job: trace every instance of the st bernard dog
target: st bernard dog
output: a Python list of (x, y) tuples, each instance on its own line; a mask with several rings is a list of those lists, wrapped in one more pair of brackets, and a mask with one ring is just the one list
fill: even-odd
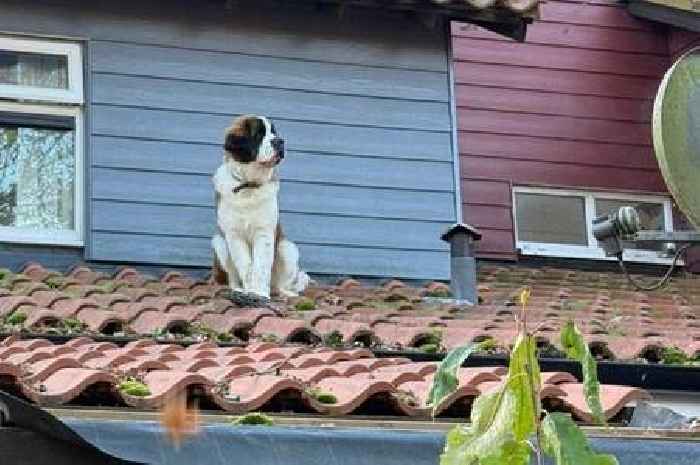
[(217, 229), (212, 240), (214, 254), (213, 277), (216, 282), (230, 286), (233, 296), (246, 297), (267, 301), (273, 294), (284, 298), (296, 296), (305, 289), (309, 282), (309, 276), (298, 268), (299, 252), (297, 246), (283, 235), (279, 219), (278, 193), (280, 186), (277, 167), (285, 155), (285, 145), (271, 121), (266, 117), (245, 115), (235, 119), (225, 134), (223, 162), (212, 177), (215, 189)]

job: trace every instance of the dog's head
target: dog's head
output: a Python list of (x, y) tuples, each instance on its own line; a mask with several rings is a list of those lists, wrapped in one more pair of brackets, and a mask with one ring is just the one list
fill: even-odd
[(285, 156), (284, 140), (278, 134), (274, 125), (268, 118), (259, 116), (245, 115), (235, 119), (232, 124), (226, 131), (224, 146), (226, 157), (241, 163), (251, 163), (255, 162), (272, 166), (278, 164)]

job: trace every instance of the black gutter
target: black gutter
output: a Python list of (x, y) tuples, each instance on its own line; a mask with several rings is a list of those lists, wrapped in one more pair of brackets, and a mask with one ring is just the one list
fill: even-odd
[[(675, 365), (630, 363), (607, 361), (598, 361), (598, 375), (600, 383), (607, 384), (626, 385), (651, 390), (700, 391), (700, 367)], [(580, 364), (571, 360), (556, 358), (540, 358), (541, 371), (558, 371), (570, 373), (580, 380), (582, 379)], [(376, 357), (404, 357), (416, 362), (440, 362), (445, 354), (430, 354), (407, 351), (399, 351), (379, 350), (374, 352)], [(501, 355), (471, 355), (462, 366), (469, 367), (508, 366), (508, 358)]]
[[(35, 465), (80, 465), (92, 463), (109, 464), (191, 465), (196, 464), (219, 465), (318, 465), (330, 463), (337, 465), (436, 465), (445, 441), (444, 431), (412, 431), (382, 427), (341, 428), (337, 427), (286, 427), (234, 426), (223, 424), (203, 425), (196, 436), (185, 438), (178, 448), (166, 439), (158, 422), (87, 420), (71, 418), (57, 418), (35, 406), (0, 392), (0, 404), (5, 404), (11, 421), (18, 427), (53, 440), (55, 444), (47, 444), (29, 436), (19, 437), (20, 431), (0, 427), (0, 463)], [(622, 437), (591, 437), (592, 446), (599, 452), (614, 454), (622, 465), (698, 465), (700, 442), (691, 438), (681, 440), (657, 435), (651, 430), (651, 435), (633, 439)], [(56, 442), (61, 442), (68, 447), (58, 448)], [(554, 465), (549, 459), (545, 465)]]

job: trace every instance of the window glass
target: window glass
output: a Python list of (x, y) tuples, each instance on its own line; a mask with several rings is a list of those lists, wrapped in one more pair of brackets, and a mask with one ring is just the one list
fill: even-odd
[(0, 124), (0, 226), (28, 229), (59, 230), (74, 230), (75, 150), (75, 134), (73, 130), (36, 127), (28, 125), (16, 125)]
[[(631, 206), (635, 208), (640, 218), (640, 228), (643, 230), (652, 230), (661, 231), (665, 230), (665, 226), (664, 205), (657, 203), (629, 200), (607, 199), (595, 199), (596, 217), (616, 212), (623, 206)], [(661, 250), (664, 245), (660, 243), (642, 242), (626, 242), (624, 247), (629, 248), (649, 250)]]
[(550, 195), (523, 193), (517, 193), (516, 198), (516, 216), (518, 237), (519, 241), (543, 243), (587, 246), (587, 231), (585, 217), (585, 202), (584, 197)]
[(68, 89), (68, 57), (64, 55), (19, 52), (6, 50), (0, 50), (0, 84), (59, 89)]

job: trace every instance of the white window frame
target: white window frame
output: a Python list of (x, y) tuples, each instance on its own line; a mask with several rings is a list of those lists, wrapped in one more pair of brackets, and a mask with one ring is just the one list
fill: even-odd
[(83, 78), (82, 49), (80, 44), (60, 42), (45, 40), (0, 36), (0, 49), (21, 52), (54, 55), (62, 55), (67, 57), (68, 65), (68, 89), (58, 89), (8, 84), (0, 84), (0, 98), (46, 102), (80, 104), (84, 103), (83, 90)]
[[(595, 207), (595, 199), (627, 200), (662, 204), (664, 211), (664, 225), (667, 232), (673, 231), (673, 218), (671, 201), (670, 197), (658, 195), (634, 194), (546, 188), (519, 186), (513, 186), (512, 193), (513, 217), (516, 246), (524, 255), (605, 260), (615, 260), (615, 257), (606, 257), (603, 249), (599, 247), (593, 234), (592, 221), (596, 216)], [(574, 245), (520, 241), (518, 237), (517, 212), (516, 196), (521, 193), (583, 198), (585, 207), (585, 220), (588, 245)], [(662, 256), (658, 252), (650, 250), (624, 249), (623, 258), (627, 261), (644, 263), (667, 264), (671, 263), (671, 258)]]

